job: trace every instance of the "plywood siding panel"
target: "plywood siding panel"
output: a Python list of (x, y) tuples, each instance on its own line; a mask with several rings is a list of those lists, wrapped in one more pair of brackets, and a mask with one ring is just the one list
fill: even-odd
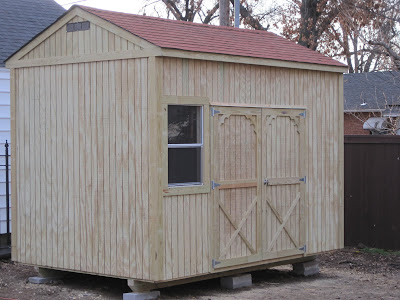
[(116, 62), (104, 62), (29, 68), (17, 70), (17, 118), (16, 135), (18, 190), (18, 205), (22, 210), (17, 214), (19, 235), (17, 260), (42, 266), (100, 274), (145, 279), (150, 279), (150, 265), (148, 233), (149, 222), (148, 193), (151, 184), (148, 179), (149, 158), (148, 154), (151, 143), (149, 137), (147, 91), (147, 59), (135, 59)]
[(164, 279), (180, 278), (208, 272), (209, 268), (209, 249), (208, 236), (210, 220), (208, 213), (208, 197), (204, 194), (196, 195), (172, 196), (164, 197), (164, 210), (163, 217), (164, 223), (165, 251), (165, 256)]
[[(274, 172), (280, 172), (286, 176), (308, 176), (304, 189), (303, 208), (295, 207), (293, 215), (288, 221), (288, 228), (298, 236), (300, 232), (294, 229), (300, 226), (305, 218), (304, 236), (300, 239), (307, 245), (307, 253), (315, 253), (340, 247), (340, 238), (341, 210), (338, 200), (343, 192), (343, 184), (340, 180), (340, 168), (339, 164), (341, 149), (338, 145), (341, 127), (337, 121), (340, 117), (338, 102), (340, 101), (339, 88), (339, 75), (332, 73), (270, 67), (201, 61), (194, 61), (189, 59), (163, 58), (163, 69), (164, 67), (162, 92), (165, 95), (208, 96), (211, 103), (219, 103), (229, 105), (259, 105), (267, 107), (272, 105), (286, 107), (305, 107), (307, 114), (303, 134), (305, 154), (304, 161), (301, 162), (302, 169), (292, 168), (289, 162)], [(192, 239), (181, 239), (185, 232), (179, 232), (181, 224), (189, 220), (185, 214), (185, 204), (190, 205), (186, 196), (169, 197), (164, 213), (164, 225), (172, 229), (176, 226), (177, 236), (165, 236), (168, 249), (172, 249), (165, 263), (165, 278), (177, 278), (186, 276), (192, 272), (186, 268), (185, 254), (193, 244)], [(284, 154), (293, 163), (295, 148), (289, 145), (297, 144), (293, 128), (285, 121), (280, 121), (271, 128), (276, 133), (267, 138), (278, 138), (278, 131), (287, 130), (291, 133), (281, 139)], [(299, 187), (284, 190), (274, 187), (271, 191), (271, 197), (286, 199), (283, 203), (271, 201), (283, 212), (289, 209), (291, 203), (289, 199), (293, 199)], [(264, 223), (267, 227), (267, 240), (275, 232), (280, 223), (271, 214), (267, 214)], [(293, 245), (286, 233), (278, 238), (276, 246), (283, 250)], [(279, 150), (269, 155), (266, 161), (270, 165), (278, 158)], [(185, 263), (185, 267), (174, 263), (174, 257), (180, 257)], [(240, 246), (234, 241), (234, 251), (245, 250), (244, 246)], [(234, 216), (241, 208), (232, 206), (230, 211)], [(201, 255), (205, 262), (205, 251), (197, 249), (196, 255)], [(219, 226), (231, 231), (230, 224), (225, 222)], [(177, 214), (175, 225), (171, 215), (174, 207)], [(205, 245), (206, 235), (197, 239)], [(244, 228), (251, 235), (251, 228), (245, 224)], [(240, 165), (236, 169), (249, 167), (249, 164)], [(209, 263), (201, 272), (207, 272), (210, 267)], [(194, 208), (196, 215), (200, 213), (196, 204)], [(203, 194), (210, 202), (210, 194)], [(229, 147), (230, 140), (224, 142)], [(243, 129), (234, 127), (236, 131)], [(224, 136), (232, 136), (229, 132)], [(221, 162), (226, 157), (220, 157)], [(225, 198), (221, 196), (221, 203)], [(164, 227), (164, 234), (168, 233)], [(236, 151), (232, 148), (231, 153)]]

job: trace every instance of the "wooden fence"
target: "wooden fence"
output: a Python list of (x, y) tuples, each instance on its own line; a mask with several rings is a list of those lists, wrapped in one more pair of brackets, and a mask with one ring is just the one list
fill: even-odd
[(345, 136), (344, 170), (345, 174), (345, 245), (352, 246), (362, 243), (370, 247), (389, 249), (400, 249), (400, 136)]

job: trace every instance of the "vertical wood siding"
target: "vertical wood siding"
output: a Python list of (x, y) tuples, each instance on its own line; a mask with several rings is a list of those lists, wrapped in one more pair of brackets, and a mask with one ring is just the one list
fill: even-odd
[(163, 205), (164, 209), (164, 225), (165, 255), (164, 279), (181, 278), (209, 272), (210, 264), (210, 254), (209, 231), (211, 219), (210, 216), (210, 204), (208, 198), (208, 194), (198, 194), (196, 195), (183, 195), (164, 197), (164, 201)]
[[(303, 135), (305, 152), (303, 172), (308, 177), (305, 188), (304, 213), (307, 217), (305, 221), (305, 243), (309, 254), (343, 247), (343, 173), (340, 165), (342, 161), (342, 150), (341, 135), (343, 135), (342, 114), (341, 75), (336, 73), (216, 62), (171, 58), (163, 58), (163, 95), (192, 96), (207, 96), (212, 103), (241, 105), (265, 105), (305, 107), (308, 112)], [(200, 196), (210, 211), (211, 199), (210, 194), (164, 197), (164, 206), (165, 266), (165, 279), (184, 277), (199, 273), (191, 264), (194, 258), (203, 260), (202, 272), (210, 271), (212, 258), (209, 251), (204, 251), (188, 257), (187, 253), (194, 251), (191, 247), (197, 243), (210, 245), (210, 224), (212, 220), (193, 230), (191, 222), (195, 222), (191, 216), (204, 216), (204, 207), (195, 204)], [(289, 220), (288, 229), (298, 225), (301, 212), (296, 210), (293, 219)], [(287, 238), (279, 238), (278, 243), (284, 249), (290, 246)], [(282, 170), (286, 175), (304, 176), (294, 170)], [(290, 193), (294, 195), (299, 187), (295, 186)], [(276, 227), (278, 223), (272, 218), (274, 224), (270, 224)], [(289, 206), (289, 202), (283, 206)]]
[(149, 217), (148, 194), (150, 183), (148, 179), (149, 169), (149, 141), (147, 67), (147, 59), (124, 60), (16, 69), (16, 157), (18, 218), (17, 253), (16, 261), (50, 267), (123, 277), (149, 279)]
[[(22, 60), (27, 60), (45, 58), (77, 55), (86, 54), (95, 54), (106, 53), (110, 51), (138, 50), (142, 50), (141, 47), (91, 22), (89, 30), (70, 32), (66, 32), (66, 24), (32, 50), (23, 57)], [(82, 22), (86, 20), (76, 15), (69, 23), (74, 22)]]

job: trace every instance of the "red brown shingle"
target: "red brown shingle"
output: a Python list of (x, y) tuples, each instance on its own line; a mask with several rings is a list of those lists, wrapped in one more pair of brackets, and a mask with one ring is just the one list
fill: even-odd
[(220, 26), (207, 25), (131, 14), (101, 10), (82, 6), (78, 6), (82, 9), (114, 24), (143, 39), (159, 47), (164, 48), (210, 53), (270, 59), (326, 65), (337, 66), (344, 66), (343, 64), (326, 56), (290, 41), (271, 32)]

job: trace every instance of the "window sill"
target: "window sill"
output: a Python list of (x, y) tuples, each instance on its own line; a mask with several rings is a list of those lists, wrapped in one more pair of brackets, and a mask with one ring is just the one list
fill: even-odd
[(168, 188), (164, 189), (163, 190), (163, 196), (184, 195), (196, 194), (200, 194), (209, 193), (210, 191), (210, 185), (192, 185), (188, 186), (169, 186)]

